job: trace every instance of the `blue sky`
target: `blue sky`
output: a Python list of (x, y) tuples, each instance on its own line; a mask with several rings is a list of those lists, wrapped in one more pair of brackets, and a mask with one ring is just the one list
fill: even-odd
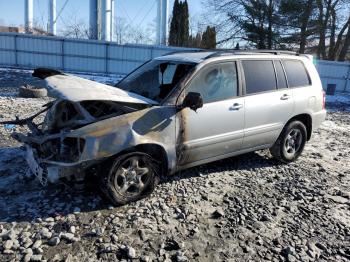
[[(144, 26), (154, 21), (156, 15), (157, 6), (155, 2), (158, 0), (116, 0), (116, 15), (125, 19), (135, 25), (139, 25), (143, 21)], [(0, 24), (12, 25), (16, 26), (24, 24), (24, 0), (0, 0)], [(82, 20), (88, 22), (89, 12), (89, 0), (69, 0), (61, 15), (61, 17), (58, 21), (58, 30), (64, 25), (62, 20), (71, 18), (76, 15), (77, 21)], [(46, 26), (48, 18), (47, 19), (48, 0), (34, 0), (34, 20), (40, 24)], [(191, 15), (201, 14), (202, 10), (201, 0), (188, 0)], [(67, 0), (57, 0), (57, 14), (66, 1)], [(174, 0), (170, 0), (170, 5), (169, 9), (170, 15), (172, 10)]]

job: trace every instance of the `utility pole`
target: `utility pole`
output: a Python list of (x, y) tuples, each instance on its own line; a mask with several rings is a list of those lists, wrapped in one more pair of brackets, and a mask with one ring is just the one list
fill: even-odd
[(114, 31), (115, 25), (114, 27), (115, 13), (115, 0), (90, 0), (89, 24), (90, 32), (90, 39), (95, 39), (107, 41), (114, 41)]
[(102, 14), (102, 29), (101, 36), (102, 40), (106, 41), (110, 41), (111, 19), (111, 0), (102, 0), (102, 10), (101, 8)]
[(161, 31), (162, 17), (162, 0), (158, 0), (157, 13), (157, 22), (156, 39), (156, 44), (159, 45), (161, 44), (161, 33), (162, 29)]
[(98, 0), (90, 0), (89, 13), (89, 38), (92, 39), (98, 39)]
[(110, 29), (111, 27), (110, 32), (110, 41), (115, 41), (115, 21), (116, 17), (115, 12), (115, 8), (116, 0), (111, 0), (111, 24)]
[(159, 45), (166, 45), (167, 43), (168, 27), (168, 23), (169, 11), (168, 13), (169, 0), (158, 0), (157, 17), (157, 25), (156, 40), (156, 44)]
[(33, 33), (33, 0), (24, 0), (25, 2), (25, 32), (29, 34)]
[(169, 11), (168, 13), (169, 0), (163, 0), (162, 9), (162, 28), (161, 43), (162, 45), (166, 45), (167, 43), (168, 27)]
[(55, 35), (57, 34), (56, 27), (57, 20), (56, 11), (56, 0), (49, 0), (49, 33), (53, 35)]

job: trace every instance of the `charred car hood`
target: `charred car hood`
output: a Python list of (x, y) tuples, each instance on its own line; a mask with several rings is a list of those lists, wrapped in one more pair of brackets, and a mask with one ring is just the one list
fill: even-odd
[(33, 76), (40, 78), (46, 81), (46, 88), (52, 97), (76, 102), (92, 100), (99, 100), (119, 102), (143, 104), (155, 105), (159, 104), (155, 101), (130, 92), (127, 92), (118, 88), (103, 84), (93, 81), (60, 72), (55, 70), (42, 68), (39, 68), (34, 70)]

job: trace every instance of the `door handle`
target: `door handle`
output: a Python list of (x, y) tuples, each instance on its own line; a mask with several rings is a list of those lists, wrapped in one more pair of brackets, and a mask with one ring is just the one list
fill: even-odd
[(279, 99), (284, 100), (288, 100), (290, 97), (290, 95), (286, 94), (285, 94)]
[(238, 110), (244, 107), (243, 106), (243, 105), (238, 103), (234, 103), (230, 108), (230, 110)]

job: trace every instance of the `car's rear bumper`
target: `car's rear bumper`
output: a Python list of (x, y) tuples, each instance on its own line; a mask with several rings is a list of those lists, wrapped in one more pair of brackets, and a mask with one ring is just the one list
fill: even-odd
[(312, 118), (312, 127), (313, 131), (317, 129), (322, 123), (323, 122), (325, 121), (326, 117), (326, 110), (321, 110), (321, 111), (313, 113)]

